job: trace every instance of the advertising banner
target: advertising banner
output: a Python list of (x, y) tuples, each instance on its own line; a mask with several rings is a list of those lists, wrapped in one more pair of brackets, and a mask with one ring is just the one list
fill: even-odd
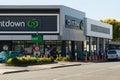
[(23, 34), (21, 33), (26, 34), (30, 34), (38, 32), (39, 33), (58, 33), (59, 31), (59, 23), (58, 19), (59, 21), (58, 16), (59, 18), (58, 14), (0, 14), (0, 33), (16, 33)]
[(80, 30), (83, 30), (84, 26), (84, 21), (82, 19), (76, 18), (71, 16), (65, 15), (65, 27), (68, 28)]

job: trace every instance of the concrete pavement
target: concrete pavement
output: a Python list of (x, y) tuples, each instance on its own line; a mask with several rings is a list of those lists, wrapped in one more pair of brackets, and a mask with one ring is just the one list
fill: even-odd
[(63, 67), (74, 66), (79, 66), (84, 64), (88, 64), (90, 63), (78, 62), (59, 62), (57, 63), (49, 64), (35, 65), (28, 66), (22, 67), (11, 66), (7, 66), (4, 64), (0, 64), (0, 74), (4, 74), (13, 73), (19, 72), (32, 71), (41, 70), (50, 69)]

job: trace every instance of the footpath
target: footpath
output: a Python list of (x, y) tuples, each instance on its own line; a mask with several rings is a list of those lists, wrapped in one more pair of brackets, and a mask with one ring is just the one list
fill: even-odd
[(91, 63), (77, 62), (59, 62), (57, 63), (49, 64), (35, 65), (26, 66), (22, 67), (12, 66), (7, 66), (3, 63), (1, 64), (0, 62), (0, 74), (5, 74), (14, 73), (21, 72), (34, 71), (42, 70), (49, 69), (59, 68), (64, 67), (74, 66), (78, 66), (86, 64), (90, 64)]

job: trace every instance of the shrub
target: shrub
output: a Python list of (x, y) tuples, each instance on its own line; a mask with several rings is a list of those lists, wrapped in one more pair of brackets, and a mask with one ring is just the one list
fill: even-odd
[(6, 64), (11, 65), (19, 65), (20, 61), (20, 59), (19, 61), (17, 57), (14, 58), (11, 58), (6, 61)]
[(6, 64), (10, 65), (12, 61), (12, 58), (9, 58), (6, 62)]
[(17, 57), (19, 61), (19, 64), (27, 64), (28, 62), (27, 58), (23, 56), (24, 57)]
[(55, 61), (70, 61), (70, 57), (59, 57), (55, 59), (57, 60)]
[(53, 61), (54, 63), (55, 58), (54, 60), (54, 57), (51, 56), (50, 58), (52, 63)]
[(61, 61), (69, 61), (70, 59), (70, 57), (62, 57)]
[(52, 62), (52, 58), (40, 58), (32, 57), (28, 57), (22, 56), (24, 57), (19, 57), (11, 58), (6, 61), (6, 64), (9, 65), (22, 66), (27, 65), (40, 64), (48, 63)]
[(38, 58), (38, 63), (42, 64), (43, 63), (50, 63), (51, 62), (51, 58)]
[(38, 62), (36, 57), (29, 57), (28, 59), (27, 57), (28, 63), (29, 64), (34, 64)]
[(58, 57), (57, 56), (56, 61), (61, 61), (62, 59), (62, 57)]

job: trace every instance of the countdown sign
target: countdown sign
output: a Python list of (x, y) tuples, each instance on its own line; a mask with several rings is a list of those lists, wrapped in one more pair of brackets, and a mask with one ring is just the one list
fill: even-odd
[(36, 33), (37, 31), (38, 35), (40, 33), (53, 33), (51, 34), (55, 33), (59, 33), (59, 14), (0, 14), (0, 33), (10, 33), (8, 34), (13, 33), (17, 34), (15, 33), (24, 34), (29, 34)]

